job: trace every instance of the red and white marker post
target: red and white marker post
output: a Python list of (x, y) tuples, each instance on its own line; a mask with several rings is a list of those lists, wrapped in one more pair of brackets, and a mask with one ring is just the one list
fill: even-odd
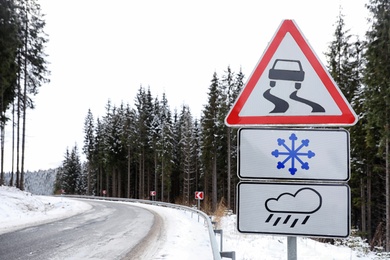
[(200, 200), (203, 200), (204, 198), (204, 192), (202, 191), (195, 191), (195, 199), (199, 201), (198, 202), (197, 209), (200, 210)]

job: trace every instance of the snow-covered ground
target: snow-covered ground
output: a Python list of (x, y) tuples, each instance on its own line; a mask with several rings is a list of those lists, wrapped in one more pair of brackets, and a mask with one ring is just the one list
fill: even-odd
[[(25, 227), (66, 217), (88, 210), (90, 206), (86, 203), (68, 198), (60, 197), (39, 196), (10, 187), (0, 186), (0, 234)], [(166, 232), (167, 239), (164, 248), (158, 250), (151, 259), (198, 259), (207, 260), (206, 256), (210, 256), (210, 246), (207, 240), (208, 234), (203, 222), (193, 217), (190, 213), (173, 209), (148, 205), (139, 204), (139, 206), (152, 209), (160, 214), (170, 228)], [(237, 260), (248, 260), (252, 259), (273, 260), (287, 259), (287, 238), (282, 236), (251, 235), (239, 233), (236, 228), (236, 215), (228, 215), (221, 218), (218, 224), (218, 228), (223, 230), (223, 251), (235, 251)], [(311, 239), (298, 237), (297, 242), (297, 254), (299, 260), (337, 260), (365, 260), (390, 259), (368, 251), (368, 245), (358, 238), (351, 238), (342, 242), (337, 246), (318, 242)], [(217, 242), (221, 238), (217, 234)], [(163, 254), (166, 258), (160, 258)]]

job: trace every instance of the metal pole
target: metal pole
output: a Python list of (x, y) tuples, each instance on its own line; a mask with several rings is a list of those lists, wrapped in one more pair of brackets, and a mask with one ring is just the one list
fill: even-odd
[(287, 252), (288, 260), (297, 260), (297, 239), (296, 237), (292, 237), (288, 236), (287, 239)]
[[(197, 210), (200, 210), (200, 201), (201, 200), (197, 199)], [(199, 213), (198, 215), (198, 223), (199, 221)]]

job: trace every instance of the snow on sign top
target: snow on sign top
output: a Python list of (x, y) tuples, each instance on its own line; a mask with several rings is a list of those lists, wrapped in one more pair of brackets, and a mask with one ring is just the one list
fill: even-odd
[(357, 121), (357, 116), (340, 90), (307, 42), (293, 20), (283, 20), (279, 28), (274, 36), (227, 116), (225, 120), (225, 124), (232, 127), (273, 125), (290, 126), (315, 126), (324, 125), (331, 126), (354, 125)]

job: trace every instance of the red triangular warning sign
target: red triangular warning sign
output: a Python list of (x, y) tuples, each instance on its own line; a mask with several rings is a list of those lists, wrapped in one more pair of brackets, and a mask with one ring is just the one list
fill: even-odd
[(271, 41), (230, 111), (225, 120), (226, 125), (234, 127), (249, 126), (279, 125), (288, 126), (315, 126), (324, 125), (331, 126), (354, 125), (357, 121), (357, 116), (345, 98), (340, 90), (307, 42), (293, 20), (284, 20)]

